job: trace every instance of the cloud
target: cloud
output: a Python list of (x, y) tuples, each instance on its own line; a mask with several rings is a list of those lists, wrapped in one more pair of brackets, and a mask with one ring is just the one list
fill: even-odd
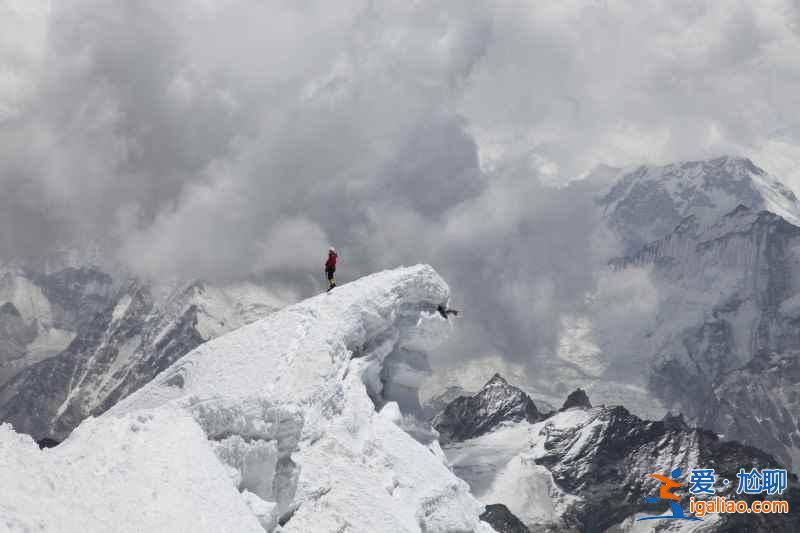
[(270, 229), (268, 236), (260, 245), (261, 253), (258, 261), (254, 267), (255, 272), (264, 271), (268, 272), (277, 271), (285, 271), (295, 269), (307, 269), (309, 265), (319, 263), (321, 271), (320, 251), (325, 249), (329, 241), (324, 232), (318, 225), (304, 218), (297, 218), (284, 220)]
[(494, 38), (465, 95), (465, 106), (477, 133), (488, 144), (520, 145), (558, 163), (566, 176), (584, 173), (598, 162), (621, 166), (635, 162), (699, 158), (730, 152), (754, 155), (778, 131), (788, 132), (796, 144), (800, 122), (785, 113), (797, 103), (798, 60), (797, 3), (787, 2), (693, 2), (617, 1), (607, 2), (565, 1), (532, 8), (524, 2), (501, 2), (494, 10)]
[[(235, 279), (257, 275), (296, 284), (300, 294), (312, 294), (328, 244), (342, 250), (341, 281), (400, 264), (430, 262), (446, 276), (465, 315), (463, 332), (448, 349), (457, 357), (502, 353), (528, 365), (533, 354), (554, 350), (564, 315), (587, 311), (586, 294), (597, 290), (598, 274), (618, 248), (614, 238), (604, 231), (592, 199), (603, 189), (601, 181), (574, 181), (602, 163), (618, 166), (740, 153), (800, 186), (796, 165), (800, 119), (788, 111), (799, 107), (800, 10), (793, 1), (746, 2), (566, 1), (543, 3), (507, 1), (476, 4), (467, 2), (226, 0), (24, 2), (0, 1), (0, 257), (36, 262), (66, 247), (102, 247), (108, 260), (141, 275)], [(640, 312), (619, 305), (614, 316)]]

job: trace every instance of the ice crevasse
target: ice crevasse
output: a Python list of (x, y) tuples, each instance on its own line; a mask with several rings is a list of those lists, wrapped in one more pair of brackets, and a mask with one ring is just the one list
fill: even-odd
[(450, 299), (448, 286), (430, 266), (420, 265), (377, 273), (292, 306), (198, 347), (101, 417), (87, 419), (58, 447), (40, 451), (30, 437), (15, 433), (8, 423), (0, 427), (0, 531), (103, 531), (462, 532), (491, 532), (491, 527), (477, 518), (483, 509), (465, 484), (449, 470), (436, 440), (408, 422), (417, 407), (416, 389), (428, 370), (427, 352), (447, 336), (452, 325), (436, 309)]

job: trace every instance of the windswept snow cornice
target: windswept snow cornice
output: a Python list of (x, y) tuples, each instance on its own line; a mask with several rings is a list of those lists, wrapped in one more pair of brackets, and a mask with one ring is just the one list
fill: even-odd
[[(345, 530), (351, 531), (427, 533), (457, 531), (491, 532), (492, 528), (478, 518), (484, 507), (470, 494), (468, 486), (449, 470), (437, 441), (414, 426), (412, 410), (419, 407), (415, 389), (428, 370), (425, 352), (446, 337), (452, 325), (436, 308), (449, 300), (449, 287), (430, 266), (415, 266), (375, 274), (292, 306), (198, 347), (101, 417), (86, 420), (61, 446), (41, 452), (5, 426), (0, 427), (0, 452), (11, 461), (0, 461), (0, 478), (4, 480), (4, 494), (0, 496), (0, 512), (4, 512), (4, 498), (14, 498), (13, 523), (29, 528), (42, 522), (35, 512), (47, 502), (58, 530), (106, 531), (109, 517), (126, 516), (126, 521), (113, 524), (120, 531), (153, 530), (153, 517), (161, 517), (158, 530), (322, 532)], [(169, 486), (169, 501), (148, 488)], [(142, 468), (135, 462), (144, 457), (159, 458)]]
[[(382, 359), (389, 355), (380, 352), (398, 347), (429, 349), (445, 338), (449, 329), (449, 322), (438, 319), (437, 306), (448, 302), (449, 287), (430, 266), (421, 265), (378, 273), (283, 309), (266, 318), (204, 344), (177, 362), (149, 384), (116, 406), (112, 412), (120, 413), (172, 402), (186, 405), (210, 399), (270, 398), (279, 403), (284, 399), (297, 403), (312, 403), (322, 399), (336, 383), (341, 382), (350, 368), (349, 360), (370, 355)], [(422, 323), (430, 328), (424, 331), (417, 329)]]

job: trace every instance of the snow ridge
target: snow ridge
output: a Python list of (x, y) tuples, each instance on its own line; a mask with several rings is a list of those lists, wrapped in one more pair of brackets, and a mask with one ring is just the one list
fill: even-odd
[[(468, 486), (449, 470), (436, 440), (421, 444), (395, 424), (399, 415), (411, 416), (416, 381), (426, 373), (425, 352), (440, 343), (452, 326), (435, 309), (449, 300), (449, 288), (430, 266), (416, 266), (375, 274), (285, 309), (198, 347), (101, 417), (85, 421), (60, 447), (38, 452), (30, 440), (15, 434), (7, 424), (0, 429), (0, 457), (11, 457), (10, 463), (0, 460), (0, 477), (13, 485), (0, 498), (0, 514), (24, 528), (42, 525), (62, 530), (107, 531), (106, 513), (125, 515), (129, 521), (113, 523), (116, 530), (146, 531), (153, 515), (161, 516), (161, 530), (233, 531), (280, 531), (285, 532), (346, 531), (395, 532), (493, 531), (479, 516), (484, 507), (470, 495)], [(78, 490), (63, 490), (65, 485), (100, 468), (118, 484), (129, 485), (134, 498), (103, 492), (93, 482)], [(141, 470), (130, 464), (142, 447), (154, 448), (161, 460)], [(176, 485), (169, 499), (142, 496), (147, 486), (157, 487), (168, 477)], [(46, 500), (66, 522), (48, 524), (32, 510)], [(197, 486), (181, 493), (180, 486), (194, 476)], [(114, 447), (110, 464), (98, 458)], [(210, 493), (222, 505), (209, 504)], [(73, 522), (67, 516), (74, 505)]]

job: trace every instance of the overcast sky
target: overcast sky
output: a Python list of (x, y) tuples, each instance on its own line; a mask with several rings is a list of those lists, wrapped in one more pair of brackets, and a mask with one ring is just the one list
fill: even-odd
[(747, 156), (800, 191), (800, 4), (795, 1), (558, 1), (439, 2), (320, 0), (0, 0), (0, 258), (37, 258), (72, 242), (101, 244), (107, 255), (140, 275), (235, 279), (256, 275), (285, 280), (306, 295), (322, 288), (321, 264), (330, 243), (341, 250), (340, 279), (346, 281), (378, 269), (420, 262), (432, 263), (450, 282), (457, 302), (474, 318), (462, 332), (460, 350), (507, 353), (523, 359), (555, 345), (560, 314), (579, 308), (617, 244), (600, 227), (579, 186), (554, 191), (599, 165), (626, 166), (734, 154)]

